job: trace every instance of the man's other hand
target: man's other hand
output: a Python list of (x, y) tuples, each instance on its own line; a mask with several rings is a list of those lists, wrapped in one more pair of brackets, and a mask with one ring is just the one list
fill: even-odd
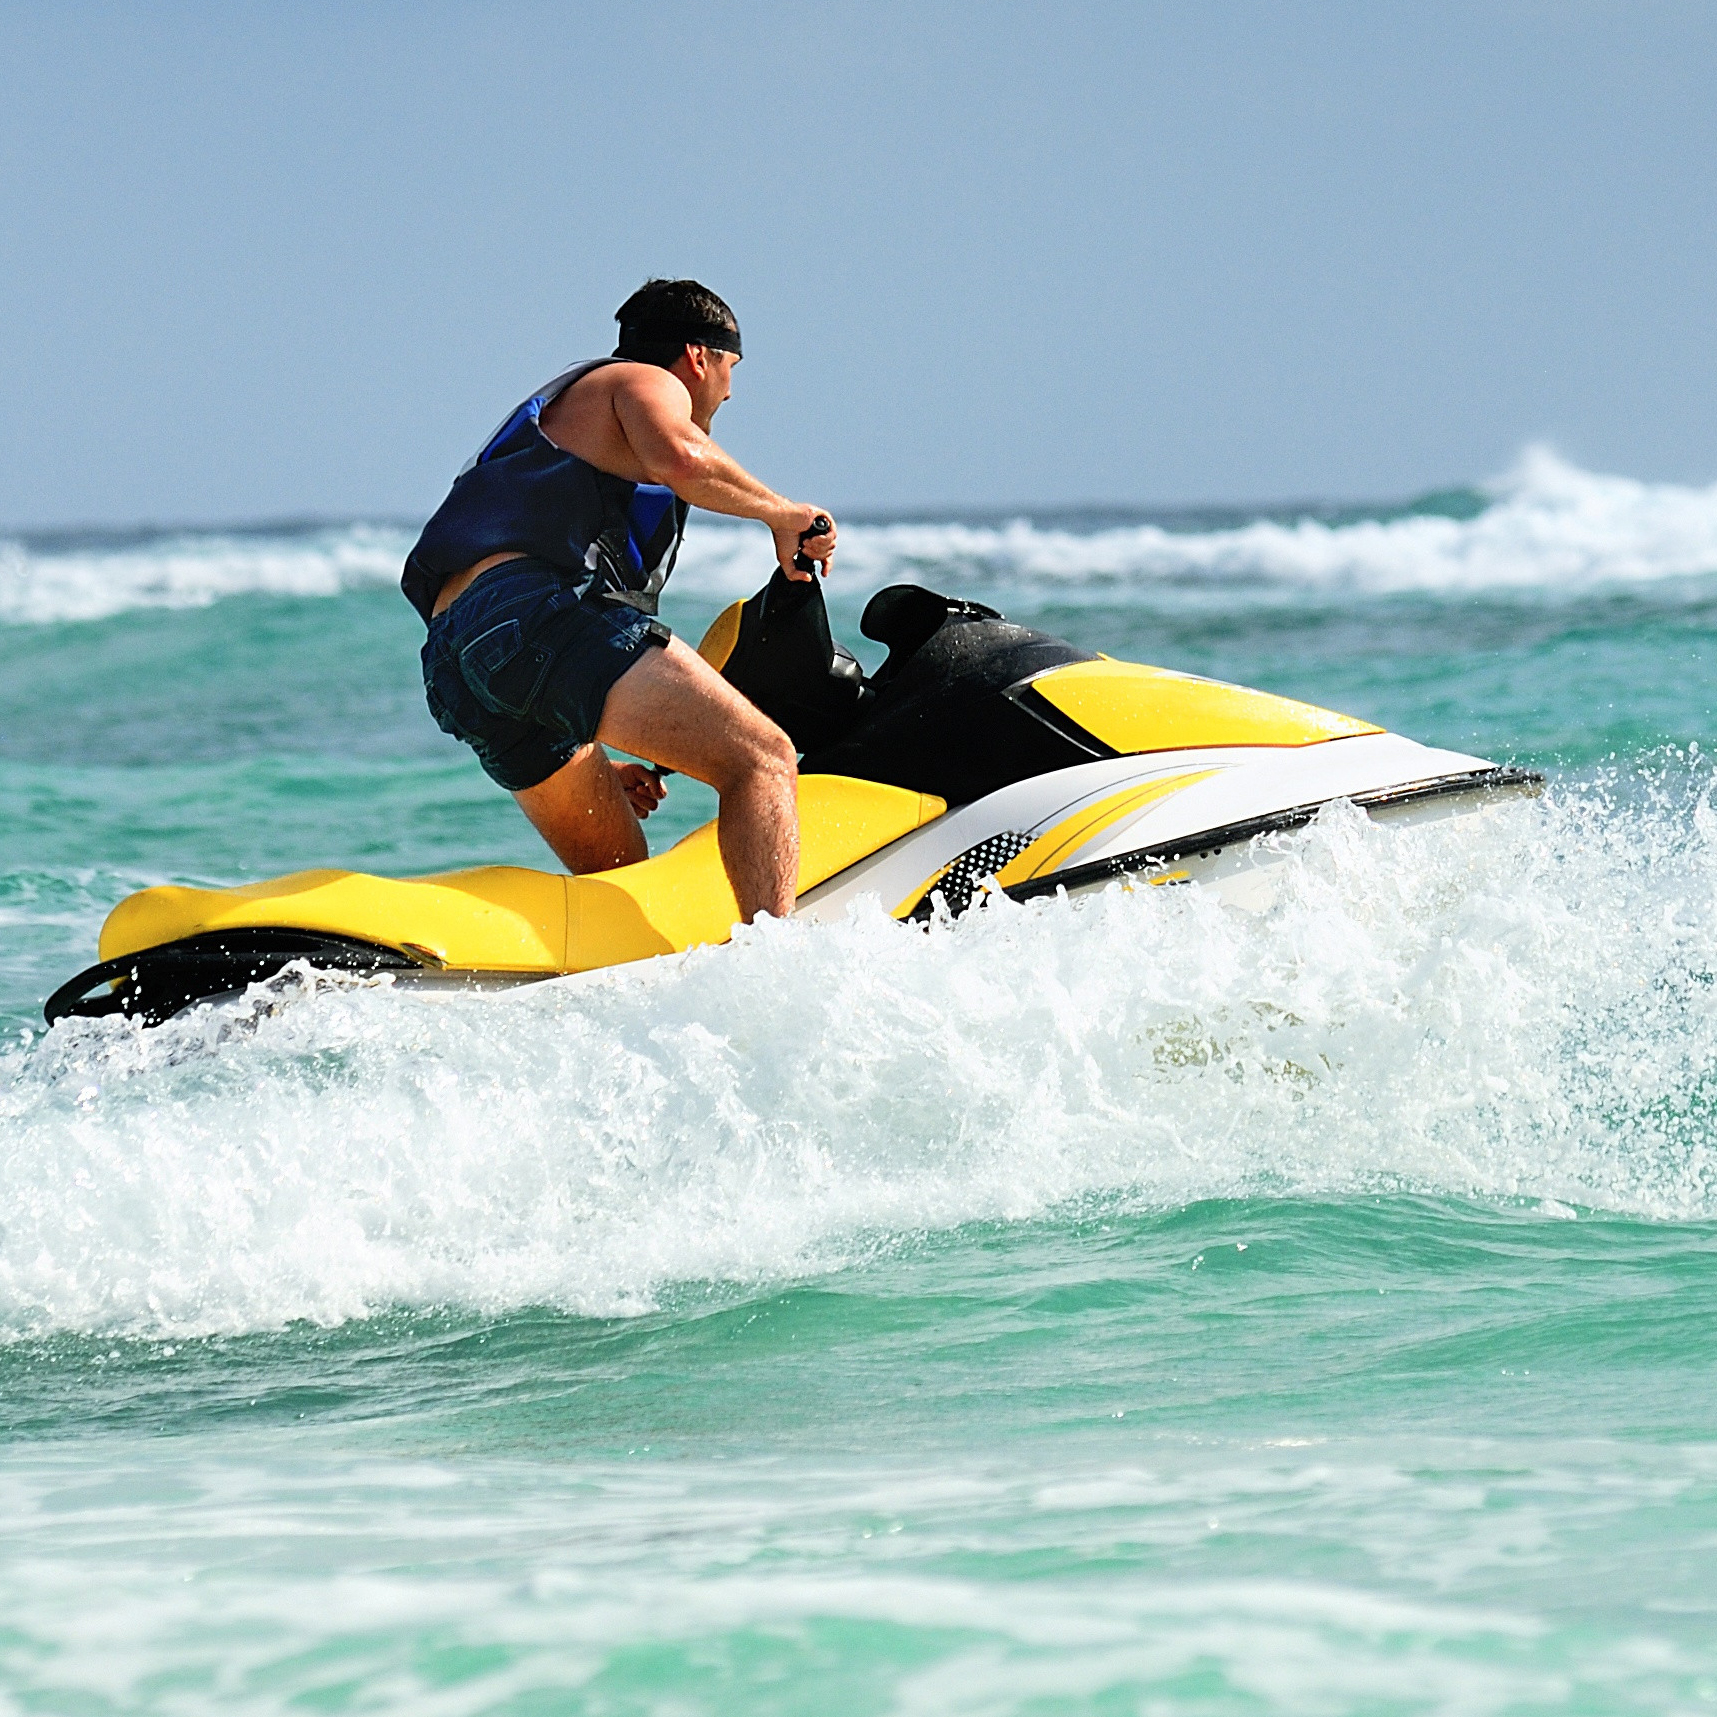
[(666, 797), (666, 788), (654, 772), (643, 765), (630, 763), (613, 763), (613, 767), (622, 790), (640, 820), (648, 817), (651, 812)]
[[(771, 527), (778, 561), (789, 577), (798, 581), (808, 580), (815, 575), (797, 569), (794, 564), (795, 554), (802, 553), (811, 561), (819, 563), (824, 577), (829, 572), (836, 546), (837, 532), (831, 515), (821, 508), (806, 506), (794, 508)], [(829, 529), (824, 533), (801, 540), (802, 534), (820, 514), (829, 520)]]

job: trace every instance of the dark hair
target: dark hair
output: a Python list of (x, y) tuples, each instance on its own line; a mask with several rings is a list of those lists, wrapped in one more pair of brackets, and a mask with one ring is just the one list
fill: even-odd
[(613, 356), (669, 367), (683, 354), (686, 344), (700, 344), (738, 354), (741, 350), (738, 323), (732, 309), (716, 294), (693, 279), (650, 279), (624, 302), (614, 316), (620, 324), (620, 339)]

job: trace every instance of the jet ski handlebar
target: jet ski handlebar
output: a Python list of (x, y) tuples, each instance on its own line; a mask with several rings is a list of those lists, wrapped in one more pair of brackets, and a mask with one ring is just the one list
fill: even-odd
[(813, 518), (809, 527), (799, 535), (800, 548), (796, 551), (793, 560), (794, 569), (802, 573), (809, 574), (815, 572), (820, 563), (814, 561), (804, 553), (803, 546), (807, 541), (825, 534), (832, 528), (832, 522), (826, 514), (818, 513)]

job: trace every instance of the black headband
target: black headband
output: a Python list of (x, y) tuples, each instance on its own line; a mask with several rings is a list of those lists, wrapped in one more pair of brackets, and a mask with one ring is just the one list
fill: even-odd
[(651, 320), (621, 323), (620, 348), (665, 347), (687, 344), (698, 345), (743, 356), (739, 331), (712, 321)]

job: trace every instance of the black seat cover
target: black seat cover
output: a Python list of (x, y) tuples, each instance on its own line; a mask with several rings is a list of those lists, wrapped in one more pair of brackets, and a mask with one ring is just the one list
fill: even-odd
[(1008, 621), (993, 610), (913, 586), (895, 586), (876, 593), (860, 621), (865, 635), (890, 646), (890, 657), (872, 680), (877, 698), (844, 735), (806, 755), (803, 770), (842, 774), (935, 794), (953, 804), (966, 803), (1018, 780), (1116, 753), (1069, 721), (1021, 682), (1052, 667), (1098, 658), (1060, 639)]

